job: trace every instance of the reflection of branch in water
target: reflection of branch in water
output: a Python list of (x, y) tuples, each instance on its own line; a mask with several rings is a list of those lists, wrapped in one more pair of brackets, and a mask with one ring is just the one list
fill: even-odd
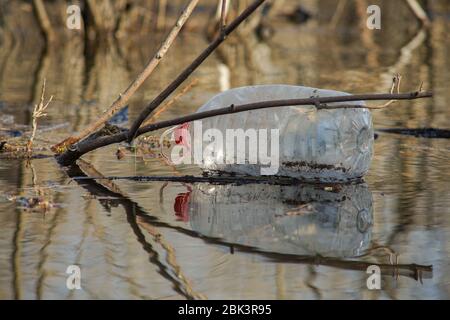
[(47, 45), (55, 40), (55, 36), (54, 31), (50, 22), (50, 21), (45, 5), (42, 0), (33, 0), (33, 6), (35, 10), (37, 19), (42, 32), (44, 37), (46, 41), (46, 45)]
[(140, 226), (153, 236), (154, 241), (160, 244), (166, 252), (166, 260), (169, 265), (173, 267), (177, 277), (182, 281), (187, 291), (188, 295), (193, 297), (197, 299), (207, 299), (203, 294), (193, 291), (192, 286), (188, 278), (186, 278), (182, 272), (180, 267), (176, 260), (175, 251), (173, 247), (165, 240), (163, 234), (158, 231), (157, 229), (140, 217), (139, 216), (135, 218)]
[[(41, 247), (39, 251), (39, 260), (37, 266), (37, 274), (39, 275), (36, 282), (35, 295), (36, 293), (36, 299), (41, 300), (42, 298), (43, 287), (47, 273), (44, 267), (48, 257), (47, 249), (51, 243), (55, 228), (57, 227), (61, 211), (60, 209), (57, 209), (55, 213), (51, 219), (49, 228), (45, 237), (44, 243)], [(32, 161), (28, 161), (25, 166), (31, 168), (32, 180), (32, 186), (36, 196), (45, 199), (45, 192), (43, 188), (38, 184), (38, 179), (35, 168)], [(52, 202), (49, 200), (41, 200), (43, 208), (45, 209), (44, 214)], [(21, 214), (24, 210), (20, 210)], [(49, 205), (45, 205), (46, 202)]]
[[(71, 177), (75, 180), (97, 180), (101, 181), (112, 180), (126, 180), (144, 182), (170, 182), (193, 183), (234, 184), (242, 185), (243, 184), (263, 184), (286, 185), (298, 185), (305, 184), (305, 181), (296, 178), (269, 176), (243, 176), (235, 175), (237, 176), (223, 174), (223, 176), (193, 176), (189, 175), (179, 176), (98, 176), (100, 175), (92, 176), (77, 176)], [(327, 186), (352, 184), (361, 182), (361, 179), (344, 182), (319, 182), (321, 181), (308, 182), (307, 185), (318, 185)]]
[[(261, 250), (257, 248), (245, 245), (227, 242), (220, 239), (205, 236), (195, 231), (187, 229), (177, 226), (173, 226), (165, 222), (157, 221), (155, 217), (146, 215), (144, 218), (153, 225), (174, 230), (190, 237), (202, 239), (206, 243), (229, 247), (233, 247), (234, 251), (240, 251), (246, 253), (253, 253), (258, 254), (264, 257), (277, 262), (320, 265), (338, 268), (340, 269), (366, 271), (369, 266), (375, 265), (380, 267), (382, 275), (392, 275), (394, 271), (400, 276), (410, 277), (418, 281), (424, 275), (428, 278), (432, 278), (432, 266), (426, 266), (414, 264), (405, 264), (399, 265), (383, 264), (361, 261), (353, 261), (343, 260), (318, 256), (307, 256), (266, 251)], [(124, 201), (132, 201), (129, 199), (121, 199)]]
[(276, 266), (276, 275), (275, 273), (276, 281), (276, 294), (277, 300), (285, 300), (285, 298), (286, 290), (284, 281), (285, 277), (285, 272), (284, 267), (281, 263)]
[(21, 240), (23, 236), (23, 211), (19, 210), (17, 213), (16, 224), (16, 229), (13, 236), (12, 247), (13, 248), (11, 256), (11, 266), (13, 275), (12, 284), (14, 295), (14, 300), (22, 299), (21, 281), (20, 260), (22, 245)]
[[(79, 183), (94, 195), (101, 196), (107, 196), (117, 198), (109, 201), (108, 206), (112, 203), (117, 202), (123, 206), (127, 214), (127, 219), (138, 240), (146, 251), (150, 254), (150, 261), (159, 267), (161, 275), (172, 282), (176, 291), (189, 299), (205, 299), (205, 296), (193, 290), (189, 280), (183, 274), (180, 267), (176, 261), (173, 247), (163, 238), (161, 233), (151, 224), (147, 221), (142, 220), (141, 216), (145, 215), (137, 204), (131, 201), (122, 201), (122, 199), (129, 199), (122, 194), (118, 186), (110, 181), (103, 179), (102, 184), (94, 183)], [(151, 244), (146, 241), (145, 235), (141, 231), (140, 226), (142, 227), (152, 235), (154, 242), (158, 243), (166, 252), (166, 260), (176, 277), (173, 277), (168, 271), (166, 266), (160, 262), (158, 253)], [(79, 161), (80, 166), (85, 170), (98, 175), (99, 173), (92, 165), (84, 161)], [(86, 174), (77, 166), (72, 166), (68, 172), (69, 176)], [(106, 186), (102, 186), (103, 182), (107, 182)], [(100, 204), (107, 205), (104, 201)]]
[(39, 277), (38, 278), (36, 284), (36, 298), (41, 301), (42, 298), (43, 288), (45, 280), (47, 273), (44, 267), (48, 257), (47, 249), (51, 244), (55, 229), (58, 225), (58, 221), (61, 213), (61, 209), (57, 209), (55, 213), (51, 219), (47, 234), (46, 234), (43, 246), (39, 249), (39, 261), (37, 267)]
[[(432, 266), (426, 266), (414, 264), (403, 264), (399, 265), (383, 264), (361, 261), (353, 261), (343, 260), (318, 256), (310, 256), (290, 254), (266, 251), (253, 247), (241, 244), (227, 242), (218, 238), (208, 237), (198, 232), (178, 226), (174, 226), (168, 223), (160, 221), (155, 217), (149, 215), (136, 203), (130, 199), (120, 194), (111, 192), (91, 179), (74, 179), (81, 185), (93, 193), (103, 190), (102, 195), (108, 195), (116, 198), (115, 200), (124, 207), (128, 215), (132, 214), (140, 217), (140, 221), (146, 221), (150, 226), (171, 229), (189, 237), (201, 239), (208, 244), (223, 246), (227, 248), (232, 247), (234, 251), (240, 251), (244, 253), (257, 254), (276, 262), (317, 265), (322, 265), (347, 270), (356, 270), (365, 272), (369, 266), (374, 265), (380, 267), (381, 275), (389, 275), (396, 274), (417, 280), (421, 280), (423, 276), (430, 279), (432, 276)], [(70, 177), (81, 177), (83, 174), (77, 166), (71, 166), (68, 172)], [(135, 218), (131, 228), (135, 226), (139, 229)]]
[(307, 269), (308, 269), (308, 276), (305, 283), (306, 283), (306, 286), (312, 290), (317, 300), (321, 300), (322, 298), (321, 292), (320, 291), (313, 283), (314, 281), (317, 277), (317, 271), (315, 270), (315, 266), (311, 265), (309, 265)]
[[(51, 244), (51, 240), (53, 235), (53, 232), (56, 228), (60, 210), (57, 210), (53, 216), (51, 220), (49, 229), (45, 238), (44, 245), (40, 248), (39, 253), (39, 261), (37, 267), (39, 277), (37, 278), (35, 293), (38, 300), (42, 300), (42, 290), (44, 282), (46, 275), (44, 268), (43, 268), (47, 259), (48, 255), (46, 252), (47, 247)], [(32, 173), (32, 183), (34, 191), (37, 196), (43, 197), (44, 195), (42, 188), (40, 188), (37, 182), (37, 177), (35, 169), (33, 163), (30, 161), (26, 164), (29, 165)]]
[(37, 176), (36, 171), (32, 162), (31, 161), (27, 161), (27, 166), (29, 166), (31, 170), (32, 176), (32, 184), (34, 191), (37, 196), (43, 196), (44, 194), (43, 190), (40, 187), (37, 182)]
[[(395, 64), (390, 67), (387, 72), (381, 75), (383, 79), (389, 79), (391, 74), (397, 72), (411, 64), (411, 61), (413, 56), (413, 52), (423, 45), (429, 36), (426, 25), (424, 25), (405, 46), (401, 48), (400, 55)], [(408, 128), (388, 128), (379, 130), (383, 132), (411, 135), (417, 137), (438, 138), (448, 138), (448, 131), (439, 129), (429, 128), (410, 129)], [(389, 245), (393, 244), (399, 236), (406, 233), (409, 229), (412, 222), (411, 216), (406, 214), (401, 214), (401, 216), (404, 220), (399, 222), (393, 230), (391, 234), (388, 238), (387, 243)], [(401, 213), (408, 212), (410, 208), (398, 208), (397, 212)], [(415, 188), (415, 190), (421, 190), (420, 186)], [(402, 195), (406, 194), (403, 190)], [(411, 3), (416, 1), (410, 1)]]

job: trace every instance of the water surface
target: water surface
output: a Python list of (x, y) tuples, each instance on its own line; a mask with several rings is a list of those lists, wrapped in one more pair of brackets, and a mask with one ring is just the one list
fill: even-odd
[[(86, 155), (77, 168), (61, 169), (52, 158), (31, 160), (0, 160), (0, 299), (81, 299), (92, 298), (159, 299), (339, 299), (361, 299), (450, 298), (450, 185), (449, 140), (420, 138), (380, 132), (375, 144), (375, 156), (364, 184), (332, 190), (312, 186), (228, 185), (117, 181), (114, 193), (95, 184), (71, 179), (95, 168), (104, 175), (201, 175), (196, 167), (172, 167), (160, 159), (128, 154), (121, 161), (115, 157), (116, 145)], [(429, 31), (422, 32), (409, 21), (399, 21), (389, 12), (383, 31), (371, 33), (346, 24), (334, 30), (326, 27), (326, 21), (312, 21), (300, 26), (283, 22), (277, 23), (274, 36), (264, 43), (254, 38), (228, 46), (230, 78), (224, 78), (221, 55), (212, 55), (193, 76), (199, 79), (199, 84), (162, 115), (162, 120), (193, 111), (222, 89), (251, 84), (281, 83), (311, 86), (359, 93), (388, 91), (394, 72), (404, 75), (403, 90), (415, 90), (420, 83), (436, 93), (434, 99), (399, 102), (390, 109), (373, 112), (375, 128), (426, 127), (449, 129), (449, 21), (446, 15), (436, 17)], [(56, 96), (41, 127), (65, 123), (62, 128), (37, 133), (41, 144), (55, 142), (86, 126), (128, 85), (157, 46), (162, 36), (158, 34), (129, 50), (111, 47), (99, 48), (88, 56), (76, 44), (66, 43), (62, 47), (45, 49), (35, 41), (4, 42), (0, 48), (0, 102), (1, 127), (29, 125), (33, 103), (38, 99), (43, 79), (47, 77), (47, 93)], [(201, 33), (189, 32), (179, 38), (162, 64), (130, 103), (131, 118), (193, 59), (206, 42)], [(25, 211), (7, 199), (7, 195), (33, 196), (42, 193), (58, 206), (45, 213)], [(66, 270), (69, 265), (81, 266), (82, 290), (69, 291), (66, 287)], [(383, 273), (381, 290), (368, 291), (366, 284), (368, 265), (379, 265)]]

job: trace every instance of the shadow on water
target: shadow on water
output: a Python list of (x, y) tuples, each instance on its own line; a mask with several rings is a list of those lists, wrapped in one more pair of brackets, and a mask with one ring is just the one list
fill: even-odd
[[(226, 185), (214, 184), (193, 184), (188, 186), (188, 192), (178, 194), (174, 200), (175, 213), (179, 219), (190, 222), (192, 229), (188, 229), (162, 221), (151, 215), (137, 203), (121, 193), (117, 186), (105, 178), (101, 183), (88, 179), (77, 179), (88, 175), (77, 165), (73, 165), (66, 173), (94, 196), (109, 197), (98, 200), (107, 209), (111, 207), (122, 206), (127, 214), (127, 221), (144, 249), (150, 256), (150, 261), (159, 267), (161, 275), (171, 282), (176, 291), (188, 298), (204, 297), (179, 282), (179, 277), (174, 277), (168, 267), (160, 261), (160, 257), (151, 244), (147, 242), (141, 228), (145, 229), (156, 238), (161, 237), (156, 228), (171, 229), (192, 238), (198, 238), (210, 245), (227, 247), (233, 255), (237, 252), (255, 254), (277, 263), (307, 264), (313, 266), (321, 265), (346, 270), (354, 270), (366, 273), (368, 267), (374, 265), (379, 267), (382, 275), (401, 276), (407, 277), (420, 281), (432, 278), (432, 266), (412, 264), (388, 264), (374, 263), (361, 260), (345, 260), (364, 256), (374, 248), (370, 248), (373, 219), (372, 196), (366, 184), (346, 185), (339, 189), (330, 191), (316, 185), (306, 186), (286, 186), (263, 184)], [(176, 274), (182, 273), (179, 268)]]

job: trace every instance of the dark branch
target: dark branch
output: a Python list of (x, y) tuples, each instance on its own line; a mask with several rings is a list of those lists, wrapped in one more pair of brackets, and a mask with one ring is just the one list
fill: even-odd
[(226, 38), (232, 32), (249, 16), (266, 0), (256, 0), (224, 29), (219, 35), (177, 78), (171, 83), (145, 108), (134, 122), (131, 127), (128, 134), (127, 141), (130, 143), (135, 137), (140, 126), (151, 113), (169, 96), (199, 67), (203, 62)]
[(307, 182), (300, 179), (287, 177), (265, 176), (258, 177), (248, 176), (235, 176), (231, 175), (215, 176), (214, 175), (208, 176), (198, 176), (186, 175), (184, 176), (101, 176), (95, 177), (87, 176), (73, 177), (74, 180), (125, 180), (143, 182), (169, 182), (192, 183), (205, 183), (221, 185), (226, 184), (240, 185), (255, 184), (286, 185), (284, 186), (301, 185), (306, 183), (309, 185), (325, 185), (327, 186), (336, 184), (341, 185), (360, 183), (362, 180), (356, 180), (342, 183), (342, 182), (337, 183), (323, 182), (318, 181), (316, 182)]
[[(328, 97), (319, 97), (303, 99), (291, 99), (259, 102), (246, 104), (237, 106), (233, 105), (227, 107), (196, 113), (170, 120), (162, 121), (145, 126), (139, 129), (135, 135), (138, 136), (148, 132), (181, 124), (192, 121), (204, 119), (216, 116), (272, 107), (294, 106), (307, 105), (314, 105), (317, 103), (321, 109), (352, 108), (371, 108), (363, 105), (323, 105), (327, 103), (383, 100), (409, 100), (432, 97), (432, 92), (412, 92), (414, 93), (392, 94), (370, 94), (352, 95)], [(64, 166), (72, 164), (80, 157), (86, 153), (108, 145), (125, 141), (129, 135), (127, 130), (113, 135), (100, 137), (96, 139), (92, 139), (88, 138), (74, 145), (72, 149), (65, 152), (57, 157), (58, 162)]]

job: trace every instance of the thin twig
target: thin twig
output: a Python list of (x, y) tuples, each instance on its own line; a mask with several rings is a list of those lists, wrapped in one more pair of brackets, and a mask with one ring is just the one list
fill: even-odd
[(220, 30), (222, 33), (226, 26), (226, 18), (228, 6), (227, 0), (219, 0), (221, 4), (220, 19)]
[(148, 125), (154, 122), (159, 116), (176, 102), (193, 87), (199, 83), (198, 79), (195, 79), (192, 81), (186, 86), (175, 96), (161, 107), (158, 111), (153, 114), (143, 125)]
[[(362, 108), (372, 109), (370, 106), (353, 104), (327, 105), (327, 103), (361, 101), (392, 100), (410, 100), (433, 97), (431, 92), (410, 92), (412, 93), (394, 94), (367, 94), (309, 98), (305, 99), (292, 99), (267, 101), (245, 104), (237, 106), (231, 104), (230, 106), (192, 114), (174, 119), (162, 121), (142, 127), (137, 131), (136, 136), (149, 132), (193, 121), (222, 115), (267, 108), (290, 106), (315, 106), (320, 109)], [(84, 154), (94, 150), (108, 145), (125, 141), (129, 136), (129, 132), (125, 131), (117, 134), (106, 136), (102, 136), (95, 139), (87, 139), (80, 142), (62, 154), (57, 156), (57, 159), (60, 164), (66, 166), (71, 164)]]
[(430, 24), (430, 20), (427, 14), (417, 0), (406, 0), (407, 3), (409, 7), (417, 18), (421, 21), (424, 26), (428, 26)]
[(211, 42), (207, 48), (171, 83), (145, 108), (131, 126), (127, 140), (129, 143), (134, 139), (139, 128), (149, 115), (185, 81), (203, 62), (226, 38), (233, 31), (247, 18), (266, 0), (256, 0), (251, 4), (245, 10), (224, 29), (215, 40)]
[(145, 81), (153, 72), (165, 55), (185, 23), (190, 16), (197, 4), (199, 0), (191, 0), (179, 17), (177, 21), (168, 35), (152, 59), (148, 63), (143, 70), (129, 86), (124, 93), (120, 94), (117, 100), (94, 122), (75, 136), (72, 136), (52, 147), (53, 151), (58, 153), (65, 150), (66, 146), (73, 144), (83, 139), (98, 129), (115, 114), (125, 106), (129, 100)]
[[(396, 87), (397, 89), (397, 93), (400, 93), (400, 89), (401, 81), (402, 78), (401, 75), (397, 74), (393, 77), (392, 87), (391, 85), (390, 93), (393, 94), (395, 90)], [(385, 108), (389, 106), (393, 103), (397, 101), (398, 100), (391, 100), (380, 106), (373, 106), (370, 108), (375, 109), (381, 109)], [(421, 90), (417, 91), (420, 92), (421, 92)]]
[(32, 115), (32, 131), (31, 135), (27, 144), (27, 152), (31, 154), (32, 150), (32, 145), (35, 138), (37, 127), (37, 120), (42, 117), (46, 116), (45, 110), (46, 110), (53, 98), (53, 96), (51, 96), (47, 102), (47, 103), (44, 102), (45, 98), (46, 79), (44, 79), (41, 93), (40, 102), (34, 106), (34, 109)]

